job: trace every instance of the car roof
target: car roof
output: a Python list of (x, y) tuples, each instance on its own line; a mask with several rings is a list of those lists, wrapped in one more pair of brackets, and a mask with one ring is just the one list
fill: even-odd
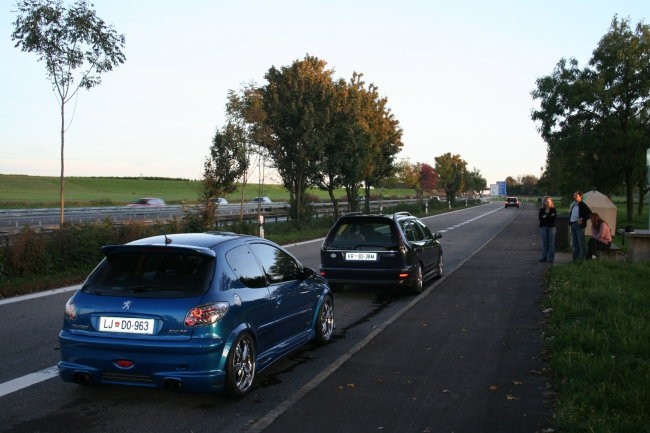
[(396, 220), (402, 218), (408, 218), (406, 217), (417, 218), (408, 212), (399, 212), (392, 214), (367, 214), (359, 212), (353, 212), (342, 215), (339, 219), (344, 221), (349, 220), (372, 220), (370, 219), (379, 220)]
[(254, 238), (254, 236), (245, 235), (228, 232), (206, 232), (204, 233), (186, 233), (170, 234), (154, 236), (136, 240), (128, 243), (127, 245), (162, 245), (207, 248), (212, 248), (218, 244), (236, 239), (250, 238)]

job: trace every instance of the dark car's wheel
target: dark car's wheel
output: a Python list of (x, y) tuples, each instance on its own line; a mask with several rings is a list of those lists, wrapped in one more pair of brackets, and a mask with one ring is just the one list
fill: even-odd
[(415, 279), (411, 287), (411, 289), (414, 293), (418, 294), (422, 292), (424, 284), (423, 283), (423, 277), (422, 266), (418, 265), (416, 270)]
[(316, 338), (318, 342), (322, 344), (330, 341), (335, 327), (334, 318), (333, 299), (328, 295), (323, 301), (320, 308), (316, 325)]
[(226, 368), (226, 391), (229, 395), (236, 396), (242, 396), (248, 392), (252, 386), (255, 377), (256, 369), (256, 362), (255, 345), (252, 336), (247, 333), (243, 333), (236, 338), (228, 356)]
[(439, 258), (436, 270), (437, 270), (437, 276), (440, 277), (443, 275), (443, 257), (442, 252), (439, 257)]

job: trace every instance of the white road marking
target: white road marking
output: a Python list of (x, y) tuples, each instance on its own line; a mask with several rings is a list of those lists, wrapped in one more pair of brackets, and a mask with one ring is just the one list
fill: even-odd
[(54, 289), (36, 293), (29, 294), (27, 295), (17, 296), (5, 299), (0, 299), (0, 306), (3, 305), (23, 301), (57, 294), (76, 290), (80, 289), (82, 285), (76, 285), (62, 288)]
[(0, 384), (0, 397), (1, 397), (43, 381), (48, 380), (59, 375), (58, 368), (57, 366), (52, 366), (38, 372), (29, 374)]

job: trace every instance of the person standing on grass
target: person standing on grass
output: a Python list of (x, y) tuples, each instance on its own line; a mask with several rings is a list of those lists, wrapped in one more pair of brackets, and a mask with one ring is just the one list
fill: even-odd
[(557, 213), (552, 198), (548, 196), (546, 196), (543, 201), (543, 205), (539, 211), (539, 229), (542, 242), (542, 256), (540, 262), (554, 263), (554, 250), (556, 230), (555, 221)]
[(609, 250), (612, 242), (612, 237), (611, 230), (608, 223), (601, 218), (598, 213), (592, 213), (591, 218), (591, 237), (588, 243), (587, 259), (597, 259), (597, 251), (605, 251)]
[(569, 221), (571, 230), (572, 244), (572, 257), (574, 262), (580, 261), (585, 259), (586, 253), (584, 231), (588, 220), (591, 216), (591, 209), (582, 201), (583, 193), (580, 191), (576, 191), (573, 195), (574, 201), (571, 205), (569, 213)]

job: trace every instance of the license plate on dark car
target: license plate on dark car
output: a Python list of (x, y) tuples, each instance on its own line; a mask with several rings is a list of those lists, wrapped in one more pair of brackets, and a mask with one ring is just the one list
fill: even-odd
[(355, 261), (376, 261), (377, 259), (377, 253), (373, 252), (346, 252), (345, 258), (346, 260)]

